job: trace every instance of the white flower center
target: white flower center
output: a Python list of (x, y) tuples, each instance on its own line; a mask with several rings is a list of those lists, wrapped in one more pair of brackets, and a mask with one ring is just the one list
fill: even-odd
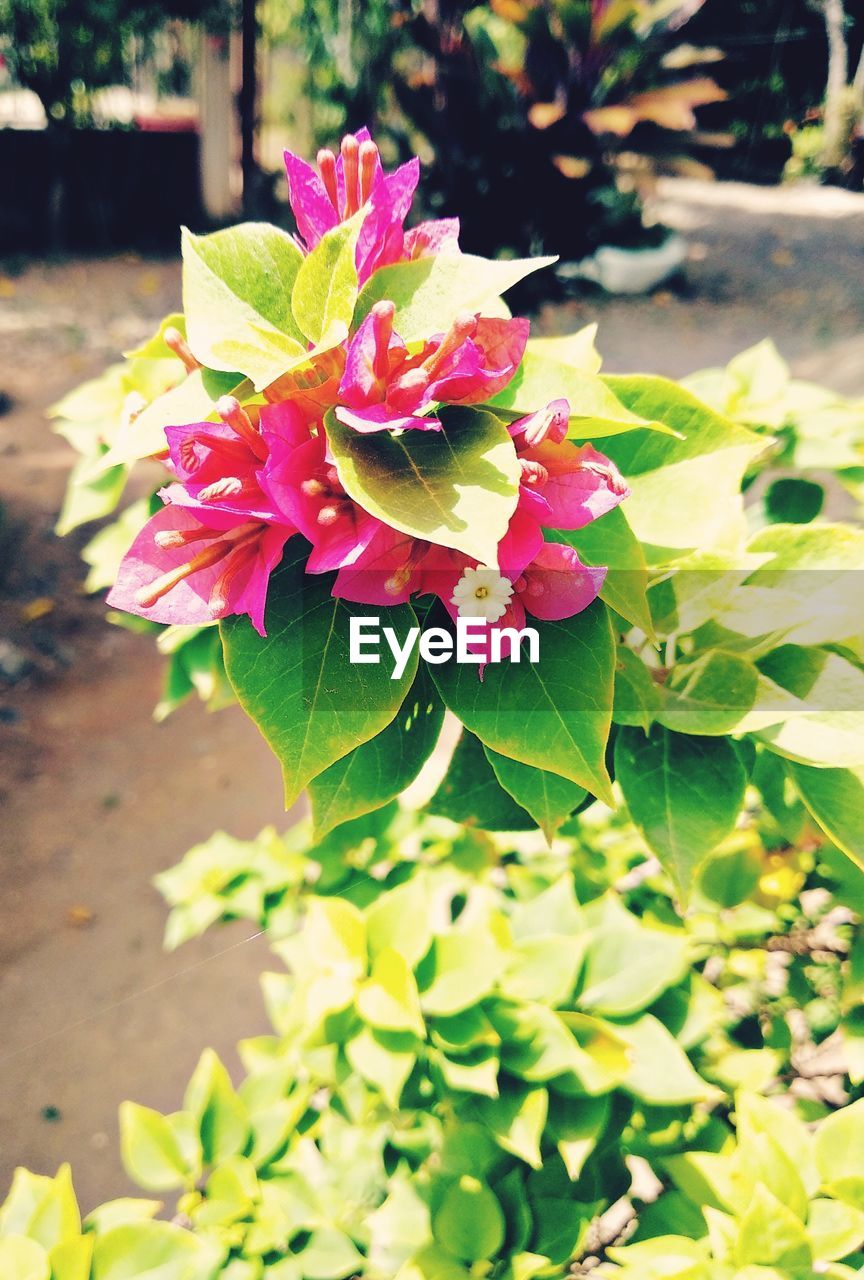
[(455, 588), (451, 601), (461, 617), (481, 618), (490, 624), (498, 621), (505, 613), (513, 593), (513, 586), (510, 580), (494, 569), (484, 566), (465, 570)]

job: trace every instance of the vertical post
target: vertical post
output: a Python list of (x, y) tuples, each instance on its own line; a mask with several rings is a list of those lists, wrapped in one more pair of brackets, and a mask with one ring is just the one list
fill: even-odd
[(199, 62), (199, 98), (201, 114), (201, 190), (204, 209), (208, 217), (217, 222), (224, 221), (236, 212), (232, 184), (232, 167), (236, 162), (236, 119), (233, 107), (229, 40), (226, 35), (210, 34), (204, 31), (201, 38), (201, 54)]
[(241, 84), (239, 98), (239, 105), (241, 136), (241, 164), (243, 187), (243, 203), (244, 217), (254, 216), (256, 166), (255, 145), (257, 102), (257, 47), (258, 29), (256, 0), (243, 0), (242, 9), (241, 50)]

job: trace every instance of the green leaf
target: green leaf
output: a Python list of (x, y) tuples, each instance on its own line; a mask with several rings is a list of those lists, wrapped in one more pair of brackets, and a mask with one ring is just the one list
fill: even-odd
[(812, 1255), (804, 1226), (796, 1216), (764, 1186), (757, 1185), (752, 1195), (749, 1205), (740, 1222), (738, 1239), (735, 1250), (735, 1260), (740, 1265), (776, 1265), (789, 1271), (800, 1269), (809, 1271)]
[(84, 1221), (85, 1228), (89, 1231), (101, 1235), (113, 1227), (133, 1222), (151, 1220), (163, 1206), (161, 1201), (130, 1197), (122, 1197), (104, 1203), (98, 1206), (87, 1215)]
[(215, 373), (207, 369), (198, 369), (191, 373), (181, 382), (156, 398), (118, 434), (107, 453), (102, 456), (102, 465), (108, 467), (123, 463), (129, 463), (165, 452), (168, 447), (165, 426), (215, 419), (215, 403), (222, 396), (229, 393), (243, 394), (243, 387), (251, 393), (251, 384), (245, 381), (240, 373)]
[(358, 1271), (362, 1263), (362, 1258), (348, 1235), (344, 1232), (333, 1227), (323, 1227), (314, 1231), (308, 1243), (299, 1256), (304, 1280), (339, 1280)]
[[(609, 1258), (622, 1266), (622, 1280), (680, 1280), (712, 1280), (707, 1247), (707, 1242), (693, 1240), (687, 1237), (669, 1235), (642, 1241), (622, 1247), (611, 1247), (607, 1250)], [(763, 1280), (773, 1280), (770, 1276)]]
[(366, 1027), (345, 1043), (345, 1053), (351, 1067), (366, 1081), (378, 1090), (391, 1108), (398, 1109), (402, 1092), (416, 1061), (416, 1041), (413, 1035), (383, 1033)]
[(502, 421), (486, 410), (452, 407), (442, 412), (443, 432), (409, 430), (396, 435), (386, 431), (365, 435), (341, 424), (331, 411), (326, 418), (327, 436), (343, 487), (364, 509), (403, 533), (463, 552), (492, 567), (497, 566), (497, 551), (517, 504), (520, 471), (515, 449)]
[(547, 888), (532, 898), (514, 903), (511, 916), (511, 925), (514, 939), (545, 938), (550, 934), (583, 936), (586, 931), (585, 919), (577, 901), (572, 874), (567, 873), (560, 876)]
[(548, 1113), (549, 1097), (547, 1089), (509, 1082), (505, 1082), (498, 1098), (480, 1098), (472, 1102), (469, 1115), (475, 1116), (490, 1129), (499, 1145), (534, 1168), (542, 1167), (542, 1159), (540, 1145)]
[[(194, 693), (212, 710), (222, 709), (235, 701), (235, 696), (225, 674), (221, 639), (217, 625), (163, 630), (157, 638), (157, 648), (168, 656), (162, 696), (153, 713), (155, 721), (160, 722), (168, 717), (186, 697)], [(176, 642), (167, 647), (169, 637)]]
[(489, 1010), (490, 1019), (502, 1038), (502, 1064), (508, 1072), (532, 1083), (553, 1081), (556, 1091), (593, 1095), (605, 1093), (619, 1086), (627, 1075), (628, 1061), (625, 1043), (612, 1027), (587, 1015), (558, 1013), (538, 1003), (529, 1002), (510, 1004), (502, 1001)]
[(540, 662), (500, 663), (487, 665), (481, 682), (474, 667), (452, 661), (435, 667), (432, 674), (445, 703), (486, 746), (504, 756), (567, 778), (610, 804), (614, 802), (604, 757), (611, 721), (615, 657), (615, 648), (608, 615), (601, 602), (568, 619), (556, 623), (533, 621), (540, 639)]
[(365, 911), (369, 953), (374, 958), (386, 950), (392, 949), (400, 953), (411, 967), (415, 967), (427, 952), (432, 940), (430, 900), (427, 887), (421, 874), (416, 873), (403, 884), (377, 897)]
[(587, 1098), (577, 1101), (557, 1097), (553, 1094), (550, 1099), (549, 1129), (572, 1182), (578, 1180), (587, 1160), (596, 1147), (606, 1128), (611, 1112), (609, 1097)]
[[(736, 1096), (735, 1107), (739, 1146), (745, 1148), (742, 1152), (742, 1163), (746, 1174), (748, 1170), (747, 1148), (752, 1136), (767, 1135), (791, 1163), (803, 1183), (805, 1198), (815, 1196), (820, 1184), (820, 1177), (815, 1159), (813, 1139), (809, 1131), (792, 1109), (757, 1094), (741, 1092)], [(789, 1203), (784, 1194), (780, 1198)], [(766, 1184), (778, 1194), (771, 1184)]]
[[(782, 631), (784, 642), (803, 645), (830, 644), (858, 635), (862, 629), (864, 598), (861, 582), (864, 565), (864, 529), (842, 524), (818, 523), (811, 526), (779, 524), (762, 529), (749, 542), (747, 551), (771, 558), (753, 573), (738, 594), (740, 610), (746, 609), (749, 596), (753, 594), (752, 618), (746, 618), (746, 635), (757, 635), (772, 631)], [(744, 628), (733, 616), (723, 623), (736, 631)]]
[(744, 1213), (757, 1185), (762, 1184), (803, 1222), (807, 1218), (808, 1195), (799, 1172), (782, 1143), (766, 1132), (742, 1133), (739, 1128), (739, 1145), (734, 1160), (733, 1184), (735, 1188), (735, 1200), (733, 1206), (738, 1213)]
[(569, 1004), (583, 963), (587, 942), (585, 936), (567, 936), (551, 932), (548, 936), (525, 938), (514, 943), (508, 951), (507, 967), (498, 984), (503, 995), (516, 1000), (535, 1000), (555, 1007)]
[(661, 705), (661, 693), (644, 661), (625, 645), (618, 645), (616, 658), (614, 696), (612, 718), (616, 724), (642, 728), (646, 734), (658, 715)]
[(503, 967), (505, 957), (487, 927), (479, 926), (470, 929), (455, 930), (436, 938), (432, 954), (431, 979), (421, 992), (421, 1004), (426, 1016), (449, 1016), (469, 1007), (491, 992)]
[(694, 1070), (684, 1052), (667, 1028), (653, 1015), (645, 1014), (635, 1021), (615, 1024), (613, 1030), (629, 1048), (630, 1064), (622, 1087), (644, 1102), (658, 1106), (675, 1106), (704, 1101), (713, 1101), (719, 1097), (719, 1091), (704, 1081)]
[(722, 736), (737, 731), (756, 703), (760, 690), (759, 671), (747, 658), (721, 650), (712, 650), (698, 656), (694, 661), (676, 665), (663, 687), (661, 706), (656, 717), (660, 724), (678, 732), (709, 736)]
[(456, 1057), (443, 1052), (430, 1054), (430, 1060), (436, 1063), (448, 1090), (483, 1095), (490, 1098), (498, 1097), (498, 1084), (499, 1056), (496, 1050), (488, 1046), (481, 1046), (464, 1057)]
[(765, 492), (764, 502), (767, 518), (774, 523), (785, 523), (806, 524), (816, 519), (822, 509), (825, 499), (825, 491), (822, 485), (806, 479), (794, 477), (786, 477), (774, 481)]
[(810, 1204), (807, 1225), (807, 1234), (815, 1260), (826, 1261), (840, 1260), (859, 1249), (864, 1239), (864, 1212), (840, 1201), (825, 1199), (815, 1199)]
[(249, 1139), (250, 1129), (246, 1108), (234, 1089), (227, 1071), (213, 1049), (205, 1049), (187, 1086), (183, 1104), (198, 1126), (204, 1161), (208, 1165), (218, 1163), (243, 1151)]
[[(793, 761), (825, 767), (855, 767), (864, 764), (864, 671), (838, 654), (817, 648), (785, 645), (764, 656), (757, 664), (762, 675), (774, 685), (773, 695), (777, 711), (777, 720), (772, 726), (760, 729), (756, 736), (776, 753)], [(762, 701), (770, 708), (770, 701), (767, 695)]]
[(421, 1038), (425, 1037), (425, 1026), (421, 1013), (416, 981), (408, 963), (397, 950), (385, 949), (379, 953), (373, 964), (370, 978), (360, 987), (357, 997), (357, 1010), (365, 1022), (377, 1030), (411, 1032)]
[(648, 577), (644, 553), (628, 522), (625, 511), (618, 507), (580, 529), (574, 531), (546, 530), (547, 540), (565, 543), (575, 548), (583, 562), (591, 566), (607, 567), (608, 572), (599, 596), (626, 621), (652, 637), (654, 628), (647, 596)]
[(852, 769), (815, 768), (790, 761), (786, 764), (787, 771), (810, 814), (836, 844), (864, 872), (864, 768)]
[(790, 384), (789, 369), (772, 340), (766, 339), (735, 356), (724, 369), (706, 369), (691, 375), (683, 381), (695, 394), (704, 396), (713, 405), (737, 421), (775, 429), (782, 427), (786, 423)]
[(302, 333), (315, 344), (335, 345), (346, 337), (357, 300), (358, 283), (355, 262), (355, 250), (364, 215), (359, 214), (327, 231), (320, 241), (302, 261), (297, 272), (291, 295), (291, 308)]
[[(308, 900), (307, 912), (302, 933), (290, 940), (292, 951), (292, 967), (299, 972), (316, 972), (323, 968), (330, 968), (356, 976), (366, 972), (367, 959), (366, 924), (362, 912), (350, 902), (337, 897), (316, 897)], [(301, 955), (305, 962), (302, 969), (299, 962)]]
[(219, 1261), (220, 1251), (210, 1244), (172, 1223), (155, 1221), (117, 1226), (96, 1239), (93, 1258), (92, 1280), (209, 1280)]
[(733, 829), (744, 799), (746, 774), (733, 745), (729, 740), (677, 734), (657, 727), (647, 736), (637, 729), (622, 728), (615, 739), (615, 772), (632, 817), (647, 842), (674, 879), (680, 893), (685, 899), (697, 867)]
[(419, 667), (415, 680), (393, 721), (373, 738), (357, 747), (309, 782), (309, 792), (314, 818), (315, 838), (320, 839), (336, 826), (386, 805), (399, 794), (415, 779), (434, 748), (440, 734), (444, 709), (425, 664)]
[(493, 1192), (476, 1178), (464, 1175), (448, 1187), (433, 1219), (433, 1233), (436, 1241), (450, 1255), (465, 1262), (475, 1262), (492, 1258), (502, 1246), (505, 1238), (505, 1222), (501, 1207)]
[(596, 439), (640, 428), (668, 433), (670, 429), (661, 422), (648, 420), (629, 410), (616, 396), (604, 380), (592, 372), (578, 369), (561, 359), (532, 348), (528, 349), (515, 376), (505, 388), (488, 402), (491, 406), (515, 417), (529, 414), (556, 398), (566, 398), (570, 405), (570, 436), (585, 439)]
[(740, 544), (746, 530), (740, 489), (745, 470), (765, 446), (763, 439), (719, 416), (676, 383), (655, 376), (607, 376), (607, 385), (629, 410), (650, 420), (658, 419), (681, 434), (681, 439), (638, 430), (611, 439), (605, 449), (623, 472), (633, 492), (627, 502), (627, 519), (638, 540), (659, 550), (652, 562), (662, 561), (664, 551)]
[(365, 1219), (370, 1235), (368, 1265), (373, 1274), (381, 1276), (396, 1276), (400, 1267), (431, 1241), (430, 1212), (423, 1199), (407, 1177), (397, 1175), (390, 1181), (387, 1198)]
[[(531, 1245), (533, 1251), (545, 1256), (555, 1265), (553, 1274), (567, 1273), (571, 1259), (582, 1250), (591, 1223), (612, 1198), (597, 1186), (597, 1173), (590, 1175), (580, 1187), (573, 1187), (562, 1163), (553, 1157), (545, 1162), (542, 1169), (531, 1172), (526, 1180), (527, 1197), (534, 1221)], [(628, 1182), (616, 1170), (614, 1184), (623, 1191)]]
[(815, 1158), (823, 1184), (829, 1194), (864, 1210), (864, 1172), (861, 1155), (864, 1145), (864, 1097), (828, 1116), (817, 1128), (815, 1140)]
[(124, 464), (105, 468), (102, 462), (102, 450), (95, 458), (86, 456), (80, 458), (71, 471), (64, 496), (63, 505), (54, 530), (60, 536), (64, 536), (84, 523), (104, 517), (114, 511), (124, 490), (129, 469)]
[(184, 315), (179, 312), (173, 312), (164, 317), (155, 333), (148, 339), (137, 347), (123, 353), (127, 360), (137, 359), (178, 359), (165, 341), (165, 331), (170, 328), (176, 329), (185, 338), (186, 334), (186, 324)]
[[(95, 1242), (93, 1235), (88, 1235), (69, 1240), (54, 1247), (50, 1252), (51, 1280), (90, 1280), (92, 1259)], [(2, 1267), (2, 1257), (0, 1257), (0, 1267)]]
[(291, 236), (276, 227), (260, 223), (246, 223), (199, 237), (185, 229), (182, 233), (184, 307), (188, 341), (194, 355), (208, 368), (229, 373), (239, 371), (251, 379), (258, 390), (271, 383), (295, 361), (305, 358), (306, 345), (291, 312), (291, 295), (304, 258)]
[(473, 734), (463, 730), (458, 741), (446, 774), (428, 805), (430, 812), (455, 822), (491, 831), (516, 831), (533, 829), (536, 822), (514, 799), (500, 782), (482, 744)]
[(448, 1053), (461, 1056), (482, 1048), (490, 1047), (496, 1050), (500, 1044), (500, 1037), (479, 1005), (475, 1005), (453, 1016), (436, 1018), (430, 1032), (431, 1043)]
[(10, 1236), (0, 1239), (0, 1275), (6, 1276), (10, 1280), (51, 1280), (51, 1266), (47, 1251), (37, 1242), (26, 1237)]
[(80, 1235), (81, 1221), (68, 1164), (63, 1164), (54, 1178), (32, 1173), (20, 1167), (15, 1170), (10, 1191), (0, 1210), (0, 1236), (15, 1235), (26, 1236), (48, 1250)]
[[(307, 576), (304, 571), (308, 548), (298, 537), (289, 543), (283, 565), (271, 580), (266, 620), (268, 637), (262, 640), (247, 618), (226, 619), (221, 624), (227, 674), (246, 713), (254, 720), (282, 765), (286, 808), (293, 804), (303, 787), (358, 745), (374, 737), (392, 721), (410, 688), (417, 670), (416, 648), (401, 679), (391, 679), (386, 664), (362, 665), (349, 663), (349, 618), (368, 615), (368, 606), (355, 605), (330, 597), (331, 576)], [(409, 606), (394, 606), (387, 610), (387, 623), (397, 634), (402, 645), (415, 617)]]
[(569, 367), (589, 373), (598, 373), (603, 362), (595, 346), (598, 326), (595, 321), (574, 332), (567, 334), (528, 338), (527, 350), (534, 355), (555, 359), (560, 361)]
[(586, 793), (585, 789), (553, 773), (524, 764), (485, 748), (487, 757), (501, 786), (509, 793), (520, 807), (528, 812), (550, 842), (558, 829), (574, 809), (585, 799)]
[(581, 1010), (612, 1017), (628, 1017), (648, 1007), (667, 989), (681, 981), (688, 970), (689, 946), (685, 934), (649, 928), (624, 908), (618, 897), (610, 893), (586, 909), (586, 918), (590, 926), (580, 988), (576, 1003)]
[(447, 331), (460, 313), (469, 312), (490, 314), (490, 307), (502, 294), (529, 274), (553, 263), (554, 258), (494, 261), (462, 253), (446, 254), (383, 267), (375, 272), (361, 290), (355, 315), (355, 325), (359, 325), (377, 301), (392, 300), (396, 307), (395, 330), (406, 343), (427, 339), (434, 334)]
[(121, 1152), (124, 1167), (131, 1178), (146, 1190), (162, 1191), (181, 1187), (193, 1178), (194, 1170), (190, 1168), (176, 1132), (167, 1118), (160, 1113), (132, 1102), (123, 1102), (120, 1108), (120, 1130)]

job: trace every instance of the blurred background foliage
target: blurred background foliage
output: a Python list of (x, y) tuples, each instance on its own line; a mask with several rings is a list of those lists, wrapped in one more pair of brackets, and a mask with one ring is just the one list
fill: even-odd
[[(462, 217), (464, 249), (479, 252), (552, 252), (577, 260), (602, 243), (633, 247), (662, 243), (665, 231), (645, 224), (644, 202), (658, 173), (774, 182), (786, 176), (826, 179), (859, 189), (864, 179), (864, 16), (859, 5), (837, 0), (498, 0), (488, 3), (442, 0), (270, 0), (218, 4), (197, 0), (0, 0), (0, 88), (19, 85), (36, 93), (50, 125), (92, 126), (94, 93), (108, 86), (134, 86), (154, 48), (161, 50), (145, 77), (161, 94), (192, 98), (199, 90), (200, 30), (225, 36), (243, 26), (258, 32), (257, 161), (273, 181), (255, 182), (256, 215), (289, 218), (278, 196), (281, 148), (307, 151), (365, 123), (374, 129), (391, 161), (419, 152), (425, 164), (421, 196), (429, 213)], [(234, 83), (239, 107), (244, 88)]]
[[(293, 6), (273, 2), (262, 11), (267, 40), (302, 49), (305, 71), (303, 113), (313, 141), (323, 145), (343, 130), (369, 120), (399, 155), (420, 149), (426, 164), (423, 193), (429, 209), (446, 215), (460, 210), (464, 247), (476, 251), (545, 249), (575, 259), (600, 243), (643, 244), (663, 238), (661, 231), (644, 228), (641, 201), (658, 172), (776, 182), (791, 159), (795, 174), (822, 175), (822, 107), (828, 73), (827, 19), (820, 0), (729, 0), (577, 0), (547, 5), (534, 0), (494, 0), (490, 4), (372, 0), (360, 10), (345, 0), (303, 0)], [(850, 86), (844, 152), (831, 169), (833, 178), (860, 186), (860, 103), (853, 109)], [(843, 18), (847, 82), (861, 57), (864, 22), (851, 8)]]

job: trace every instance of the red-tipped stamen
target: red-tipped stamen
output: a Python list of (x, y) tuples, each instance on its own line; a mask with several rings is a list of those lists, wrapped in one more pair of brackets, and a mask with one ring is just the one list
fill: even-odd
[(151, 608), (167, 593), (192, 574), (216, 564), (228, 554), (232, 548), (229, 544), (217, 541), (213, 543), (191, 559), (159, 577), (148, 586), (141, 589), (135, 594), (135, 600), (139, 607), (146, 609)]
[(579, 469), (592, 473), (604, 479), (608, 482), (610, 490), (617, 495), (625, 494), (628, 490), (626, 483), (621, 476), (617, 474), (608, 466), (595, 461), (588, 460), (579, 462)]
[[(263, 525), (256, 522), (248, 522), (219, 534), (212, 543), (190, 559), (156, 578), (152, 583), (136, 592), (135, 601), (140, 608), (150, 609), (167, 593), (192, 574), (215, 565), (232, 551), (246, 543), (257, 539)], [(210, 535), (215, 531), (207, 530)]]
[(411, 539), (408, 543), (408, 550), (404, 562), (384, 583), (384, 590), (389, 594), (395, 595), (400, 593), (408, 584), (414, 571), (426, 552), (428, 546), (420, 539)]
[(352, 509), (352, 504), (347, 501), (335, 501), (323, 505), (319, 510), (316, 519), (318, 524), (327, 527), (331, 526), (344, 517), (350, 514)]
[[(192, 436), (182, 440), (179, 446), (180, 466), (192, 477), (206, 461), (214, 447), (212, 441), (203, 436), (199, 438)], [(247, 445), (239, 439), (230, 439), (219, 440), (218, 451), (223, 460), (229, 458), (244, 466), (249, 464), (249, 450)]]
[(411, 412), (417, 407), (430, 381), (430, 376), (428, 371), (420, 366), (409, 370), (389, 384), (387, 399), (388, 403), (393, 409)]
[(216, 410), (221, 420), (245, 441), (256, 457), (263, 461), (269, 456), (269, 449), (249, 416), (235, 397), (227, 395), (220, 398), (216, 405)]
[(365, 204), (371, 196), (378, 164), (379, 153), (376, 144), (370, 140), (366, 140), (361, 144), (359, 152), (359, 173), (360, 201), (361, 205)]
[(224, 499), (232, 499), (238, 497), (247, 486), (237, 477), (223, 477), (200, 490), (197, 495), (198, 502), (217, 502)]
[(374, 339), (373, 371), (378, 384), (385, 384), (390, 372), (390, 363), (389, 348), (393, 333), (395, 306), (393, 302), (384, 300), (375, 304), (370, 313), (372, 318)]
[(554, 410), (547, 408), (531, 415), (526, 424), (522, 435), (524, 443), (530, 447), (538, 445), (544, 441), (547, 437), (556, 415)]
[(326, 480), (331, 492), (343, 495), (345, 494), (345, 490), (340, 479), (338, 472), (335, 466), (328, 466), (325, 472)]
[(249, 541), (238, 546), (230, 557), (223, 572), (212, 587), (208, 602), (208, 609), (212, 617), (217, 618), (223, 616), (229, 608), (229, 599), (231, 590), (238, 576), (254, 559), (257, 553), (257, 541)]
[(324, 148), (317, 153), (317, 163), (323, 184), (328, 197), (338, 216), (339, 211), (337, 178), (336, 173), (336, 158), (331, 150)]
[(529, 486), (540, 487), (548, 480), (548, 472), (546, 468), (538, 462), (521, 458), (519, 462), (521, 474), (521, 482)]
[(445, 360), (476, 332), (478, 324), (478, 319), (476, 315), (469, 313), (463, 313), (455, 318), (449, 330), (445, 335), (437, 349), (424, 360), (423, 364), (429, 376), (433, 378)]
[(213, 530), (205, 527), (194, 529), (162, 530), (154, 535), (154, 544), (162, 549), (175, 549), (206, 539), (213, 538)]
[(359, 143), (354, 135), (346, 135), (341, 144), (341, 152), (343, 163), (344, 193), (344, 207), (343, 218), (347, 219), (357, 212), (360, 206), (359, 177)]
[(395, 595), (400, 594), (409, 583), (411, 575), (411, 568), (403, 567), (395, 571), (392, 576), (385, 581), (384, 585), (384, 589), (388, 594)]
[(166, 346), (181, 360), (188, 372), (193, 372), (202, 366), (193, 354), (186, 340), (178, 329), (170, 326), (164, 330), (163, 336)]
[(426, 254), (430, 246), (430, 239), (428, 233), (421, 230), (416, 235), (412, 246), (412, 250), (411, 254), (412, 260), (418, 260)]

